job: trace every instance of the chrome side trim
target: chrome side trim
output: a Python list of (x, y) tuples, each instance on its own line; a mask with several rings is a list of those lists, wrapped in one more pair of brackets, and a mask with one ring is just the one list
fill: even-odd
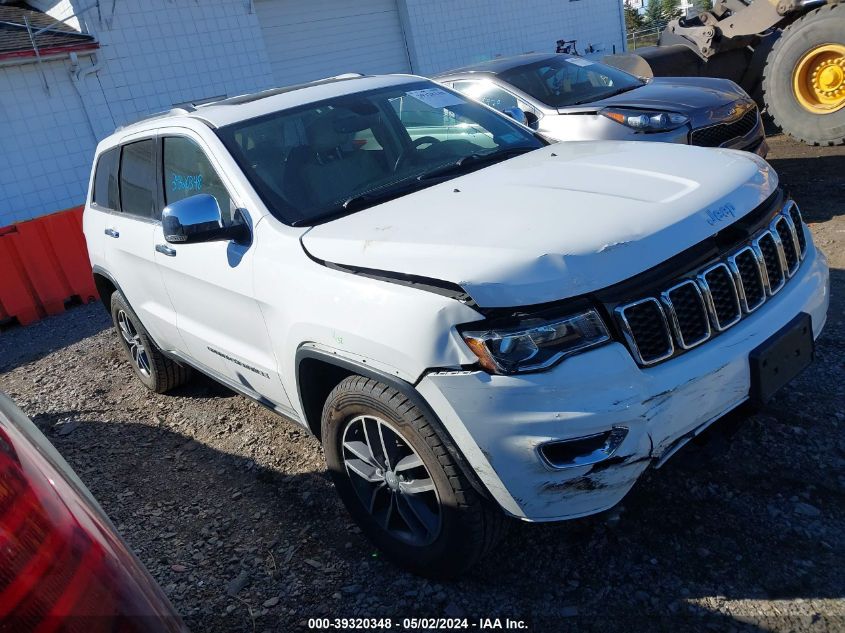
[[(719, 262), (706, 269), (697, 275), (697, 281), (702, 291), (711, 321), (714, 328), (717, 332), (722, 332), (740, 321), (742, 317), (742, 310), (736, 286), (731, 271), (725, 263)], [(721, 323), (717, 313), (709, 283), (707, 277), (714, 272), (723, 269), (733, 290), (733, 296), (736, 307), (736, 317), (727, 323)]]
[(299, 416), (295, 410), (269, 399), (241, 383), (236, 381), (176, 350), (161, 350), (164, 355), (182, 364), (187, 365), (232, 390), (253, 400), (264, 407), (303, 426), (308, 430), (308, 425)]
[[(685, 350), (691, 349), (704, 342), (710, 338), (712, 331), (710, 325), (710, 321), (707, 314), (707, 306), (698, 284), (692, 280), (685, 280), (675, 285), (661, 293), (661, 300), (665, 307), (665, 310), (668, 315), (670, 324), (680, 347)], [(700, 303), (701, 310), (704, 316), (706, 327), (706, 333), (700, 338), (696, 340), (687, 342), (679, 322), (677, 316), (671, 297), (672, 293), (685, 286), (690, 286), (694, 289)]]
[[(631, 350), (635, 355), (635, 359), (641, 364), (646, 366), (658, 363), (671, 357), (675, 352), (673, 340), (668, 322), (663, 309), (659, 301), (651, 296), (643, 299), (620, 306), (615, 309), (616, 316), (621, 325), (622, 332)], [(655, 359), (647, 360), (643, 358), (636, 341), (625, 313), (630, 308), (650, 302), (656, 304), (657, 310), (661, 317), (664, 330), (669, 343), (668, 350), (665, 354)]]

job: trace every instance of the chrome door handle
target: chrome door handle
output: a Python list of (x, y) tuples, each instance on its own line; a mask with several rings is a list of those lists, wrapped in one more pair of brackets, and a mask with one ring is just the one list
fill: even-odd
[(171, 257), (175, 257), (177, 253), (176, 250), (164, 244), (158, 244), (154, 247), (156, 251), (166, 256)]
[(110, 228), (106, 228), (104, 231), (105, 235), (109, 236), (113, 238), (119, 238), (120, 235), (118, 231), (114, 229)]

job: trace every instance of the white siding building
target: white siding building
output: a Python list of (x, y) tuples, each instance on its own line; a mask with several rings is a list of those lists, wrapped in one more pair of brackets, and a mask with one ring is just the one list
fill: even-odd
[(26, 4), (91, 37), (88, 45), (65, 50), (48, 47), (44, 31), (35, 41), (45, 51), (39, 64), (33, 51), (4, 49), (3, 33), (21, 35), (20, 14), (27, 13), (21, 2), (0, 2), (0, 94), (0, 227), (83, 203), (95, 143), (118, 126), (177, 104), (225, 95), (232, 95), (349, 72), (376, 73), (409, 72), (425, 75), (485, 59), (533, 51), (554, 51), (557, 39), (577, 39), (579, 51), (592, 47), (597, 56), (623, 49), (626, 34), (620, 0), (434, 0), (113, 0), (32, 0)]

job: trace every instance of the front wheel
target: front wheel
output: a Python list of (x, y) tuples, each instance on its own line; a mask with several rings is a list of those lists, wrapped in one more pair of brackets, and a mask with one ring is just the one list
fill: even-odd
[(454, 577), (466, 570), (492, 549), (504, 534), (507, 520), (501, 512), (479, 496), (466, 479), (421, 411), (397, 390), (377, 381), (359, 376), (351, 376), (342, 381), (332, 392), (325, 403), (322, 419), (322, 434), (327, 464), (341, 499), (369, 539), (396, 564), (418, 574), (433, 577)]

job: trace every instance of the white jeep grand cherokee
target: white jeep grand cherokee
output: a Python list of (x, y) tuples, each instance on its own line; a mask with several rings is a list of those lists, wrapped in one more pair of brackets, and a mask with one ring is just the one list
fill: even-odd
[(83, 224), (96, 282), (141, 382), (160, 393), (186, 381), (192, 367), (299, 423), (320, 437), (337, 490), (360, 527), (391, 559), (421, 574), (457, 575), (495, 545), (509, 516), (529, 521), (563, 520), (603, 511), (620, 501), (647, 467), (660, 464), (688, 440), (746, 400), (763, 401), (809, 363), (829, 305), (828, 269), (794, 203), (785, 199), (768, 164), (748, 153), (652, 143), (584, 142), (550, 145), (504, 115), (419, 77), (340, 77), (169, 112), (117, 131), (98, 145)]

